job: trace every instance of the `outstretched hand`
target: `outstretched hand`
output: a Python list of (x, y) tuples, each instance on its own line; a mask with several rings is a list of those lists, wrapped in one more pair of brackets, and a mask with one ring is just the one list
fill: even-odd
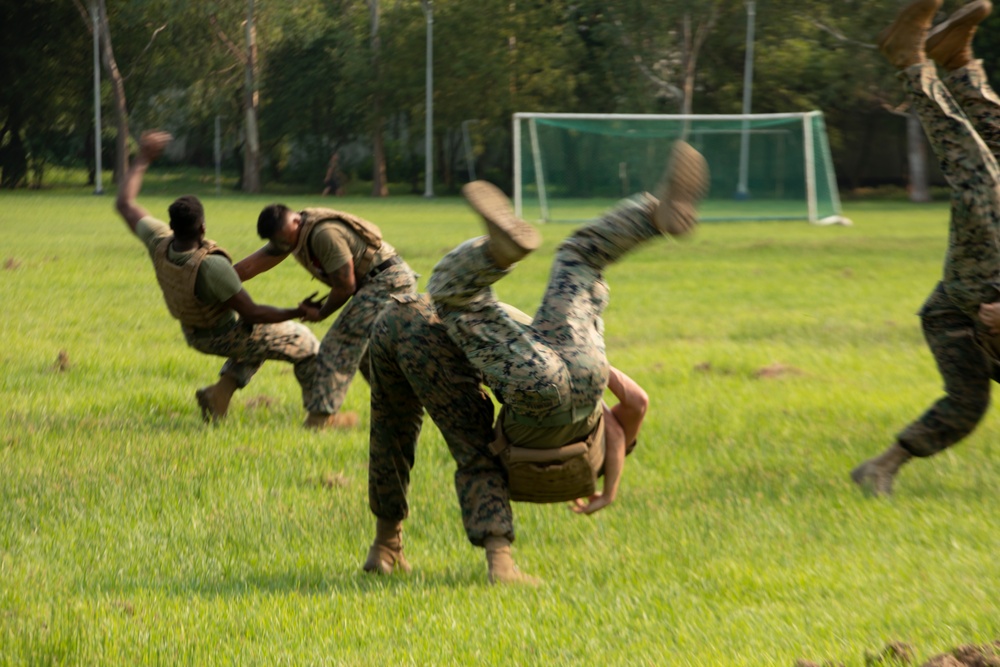
[(579, 498), (570, 503), (570, 507), (576, 514), (591, 514), (611, 504), (613, 500), (599, 492), (592, 494), (588, 499)]
[(306, 297), (303, 301), (299, 303), (299, 307), (303, 312), (302, 320), (308, 322), (317, 322), (321, 320), (321, 309), (326, 298), (325, 296), (317, 300), (313, 297), (318, 293), (314, 293)]
[(979, 311), (979, 319), (989, 329), (990, 333), (995, 335), (1000, 333), (1000, 303), (986, 303), (980, 304)]
[(166, 146), (173, 138), (171, 133), (157, 130), (145, 131), (141, 136), (139, 144), (141, 153), (147, 160), (151, 161), (157, 158), (163, 151)]

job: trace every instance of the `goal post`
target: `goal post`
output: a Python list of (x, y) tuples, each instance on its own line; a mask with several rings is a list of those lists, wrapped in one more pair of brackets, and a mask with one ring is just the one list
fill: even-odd
[(593, 218), (622, 197), (641, 191), (655, 192), (674, 140), (685, 139), (705, 156), (710, 170), (710, 191), (700, 207), (701, 220), (806, 220), (818, 224), (850, 224), (843, 216), (822, 112), (813, 111), (804, 113), (705, 115), (589, 114), (516, 112), (513, 116), (513, 182), (515, 210), (519, 216), (544, 221), (579, 221)]

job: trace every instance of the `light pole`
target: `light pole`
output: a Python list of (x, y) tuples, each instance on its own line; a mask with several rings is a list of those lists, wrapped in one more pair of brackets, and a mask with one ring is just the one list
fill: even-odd
[[(743, 100), (742, 113), (748, 116), (751, 112), (755, 16), (755, 0), (746, 0), (747, 16), (746, 41), (743, 89)], [(744, 118), (741, 137), (739, 172), (739, 177), (736, 195), (736, 199), (748, 199), (750, 195), (747, 182), (748, 178), (749, 148), (749, 120)]]
[(99, 50), (100, 28), (98, 8), (95, 1), (91, 5), (91, 12), (93, 27), (93, 55), (94, 105), (95, 139), (95, 195), (103, 194), (101, 144), (101, 108), (100, 85), (100, 69)]
[(421, 0), (426, 19), (426, 67), (425, 71), (426, 81), (425, 148), (425, 187), (424, 198), (430, 198), (434, 196), (433, 181), (433, 0)]

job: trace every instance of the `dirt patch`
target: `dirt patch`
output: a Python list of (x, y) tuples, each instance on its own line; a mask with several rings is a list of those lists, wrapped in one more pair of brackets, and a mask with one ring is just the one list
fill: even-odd
[(246, 400), (245, 409), (251, 411), (263, 409), (265, 410), (269, 410), (275, 407), (278, 403), (277, 399), (266, 395), (259, 395)]
[[(918, 667), (1000, 667), (1000, 639), (989, 644), (977, 645), (962, 645), (948, 652), (936, 655)], [(893, 667), (915, 665), (914, 649), (907, 643), (896, 641), (887, 644), (878, 652), (865, 652), (865, 667)], [(835, 667), (844, 664), (832, 661), (818, 663), (803, 659), (795, 661), (795, 667)]]
[(52, 370), (55, 372), (66, 372), (71, 368), (72, 364), (70, 361), (68, 354), (66, 350), (60, 350), (57, 356), (57, 359), (52, 366)]
[(778, 362), (775, 362), (758, 369), (753, 374), (753, 378), (764, 379), (772, 379), (787, 376), (800, 376), (805, 374), (801, 369)]
[(3, 270), (15, 270), (21, 266), (21, 262), (13, 257), (9, 257), (4, 260), (3, 266)]

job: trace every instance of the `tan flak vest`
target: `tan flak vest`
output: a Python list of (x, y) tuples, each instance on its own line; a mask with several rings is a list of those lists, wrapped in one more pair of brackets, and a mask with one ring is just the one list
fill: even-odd
[(367, 246), (363, 259), (354, 263), (354, 271), (357, 284), (361, 284), (365, 276), (371, 268), (372, 260), (382, 245), (382, 234), (378, 227), (366, 220), (345, 212), (323, 208), (306, 208), (301, 213), (302, 219), (297, 243), (292, 252), (297, 261), (315, 277), (326, 285), (331, 286), (330, 279), (316, 259), (312, 255), (308, 242), (310, 234), (320, 222), (335, 222), (343, 224), (361, 237)]
[(540, 503), (554, 503), (589, 497), (595, 492), (597, 479), (602, 474), (606, 450), (603, 410), (594, 429), (582, 440), (553, 449), (519, 447), (507, 440), (502, 427), (506, 407), (502, 407), (494, 431), (494, 440), (490, 445), (491, 452), (501, 460), (508, 472), (508, 483), (511, 500)]
[(184, 325), (197, 328), (211, 328), (219, 321), (220, 316), (229, 309), (222, 303), (211, 305), (204, 304), (195, 296), (195, 288), (198, 271), (203, 260), (210, 254), (218, 254), (223, 256), (231, 263), (231, 256), (213, 241), (203, 240), (201, 245), (183, 265), (176, 265), (167, 258), (168, 249), (175, 237), (170, 236), (163, 239), (154, 250), (153, 262), (157, 279), (163, 293), (169, 312)]

